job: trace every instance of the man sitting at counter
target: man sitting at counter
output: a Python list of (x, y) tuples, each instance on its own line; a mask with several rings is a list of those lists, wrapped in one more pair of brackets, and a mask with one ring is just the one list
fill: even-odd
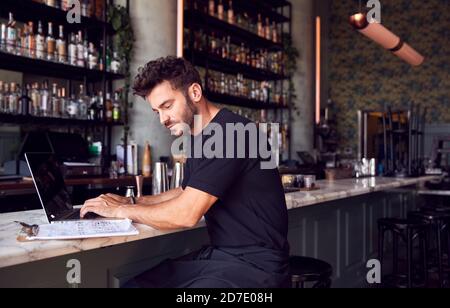
[[(130, 199), (115, 195), (104, 195), (86, 202), (81, 211), (82, 218), (90, 211), (104, 217), (127, 219), (162, 230), (176, 230), (196, 226), (204, 215), (210, 240), (210, 246), (175, 260), (168, 260), (134, 279), (128, 286), (167, 288), (272, 288), (287, 286), (289, 247), (287, 239), (288, 222), (286, 200), (277, 168), (262, 168), (261, 157), (229, 158), (212, 158), (202, 155), (188, 158), (182, 187), (156, 196), (147, 196), (137, 199), (137, 205), (133, 206)], [(248, 125), (250, 121), (225, 109), (220, 109), (208, 101), (204, 95), (200, 73), (185, 59), (167, 57), (150, 62), (140, 70), (134, 84), (134, 94), (145, 99), (160, 119), (161, 124), (168, 128), (172, 134), (179, 137), (185, 135), (185, 126), (189, 128), (192, 145), (206, 143), (212, 136), (207, 133), (213, 125), (220, 125), (225, 133), (224, 140), (228, 140), (225, 126), (230, 123)], [(245, 138), (246, 154), (252, 144)], [(235, 148), (241, 145), (233, 138)], [(199, 117), (201, 121), (193, 121)]]

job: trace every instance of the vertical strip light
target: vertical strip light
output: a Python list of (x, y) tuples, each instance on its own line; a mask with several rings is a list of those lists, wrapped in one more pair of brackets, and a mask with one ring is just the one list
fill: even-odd
[(183, 48), (184, 46), (184, 36), (183, 38), (184, 32), (184, 0), (177, 0), (177, 57), (182, 58), (184, 54)]
[(320, 124), (321, 116), (321, 19), (318, 15), (318, 17), (316, 17), (316, 124)]

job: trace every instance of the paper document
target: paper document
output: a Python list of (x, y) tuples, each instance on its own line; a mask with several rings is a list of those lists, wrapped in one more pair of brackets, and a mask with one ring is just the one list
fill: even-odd
[(44, 225), (40, 225), (37, 234), (34, 236), (28, 236), (26, 240), (67, 240), (92, 238), (113, 237), (138, 235), (139, 231), (134, 227), (131, 220), (81, 220), (79, 221), (73, 221), (55, 222), (52, 224)]

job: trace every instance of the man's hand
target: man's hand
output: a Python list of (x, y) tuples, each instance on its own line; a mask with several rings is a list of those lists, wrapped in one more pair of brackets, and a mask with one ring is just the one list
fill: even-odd
[[(125, 207), (129, 204), (129, 198), (126, 198), (118, 196), (113, 197), (114, 195), (111, 196), (105, 195), (100, 196), (100, 197), (86, 201), (80, 212), (81, 219), (85, 217), (87, 213), (94, 213), (103, 217), (108, 218), (121, 218), (123, 219), (127, 217), (122, 217), (121, 213), (121, 209)], [(120, 201), (126, 201), (124, 202), (118, 202)]]

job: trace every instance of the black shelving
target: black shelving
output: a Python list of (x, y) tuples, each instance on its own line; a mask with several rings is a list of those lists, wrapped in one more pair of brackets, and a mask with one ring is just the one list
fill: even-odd
[(274, 80), (282, 80), (287, 78), (284, 75), (275, 73), (270, 71), (259, 69), (240, 63), (230, 60), (219, 57), (219, 56), (204, 52), (185, 50), (183, 54), (191, 56), (191, 60), (195, 65), (207, 68), (208, 64), (210, 69), (220, 71), (225, 73), (237, 75), (238, 74), (243, 74), (245, 78), (259, 81)]
[(198, 11), (190, 10), (186, 10), (185, 13), (186, 24), (191, 24), (197, 27), (202, 28), (207, 25), (209, 29), (213, 30), (217, 33), (220, 33), (225, 36), (228, 35), (232, 36), (234, 40), (249, 45), (256, 47), (263, 48), (271, 50), (283, 50), (283, 44), (274, 42), (261, 37), (254, 33), (246, 30), (242, 28), (204, 13)]
[(32, 125), (57, 126), (63, 125), (66, 126), (80, 126), (84, 127), (89, 126), (95, 127), (94, 126), (100, 127), (105, 126), (123, 126), (124, 124), (120, 122), (113, 122), (109, 123), (104, 121), (92, 120), (71, 119), (65, 118), (38, 117), (27, 115), (25, 115), (0, 114), (0, 124), (23, 124)]
[(24, 23), (30, 21), (36, 22), (39, 20), (52, 22), (56, 25), (64, 25), (66, 33), (73, 32), (80, 30), (87, 30), (90, 38), (102, 39), (103, 30), (104, 28), (109, 36), (114, 33), (112, 26), (105, 22), (93, 17), (89, 17), (81, 16), (81, 23), (77, 24), (78, 23), (71, 24), (67, 22), (67, 12), (60, 9), (51, 7), (46, 5), (28, 0), (0, 0), (0, 17), (7, 18), (9, 13), (12, 12), (16, 20)]
[[(265, 19), (267, 16), (271, 22), (282, 23), (291, 21), (287, 16), (286, 16), (277, 11), (277, 9), (290, 5), (288, 1), (282, 0), (242, 0), (240, 1), (233, 1), (233, 7), (236, 12), (242, 11), (245, 12), (251, 16), (256, 17), (255, 13), (260, 14)], [(203, 6), (208, 7), (208, 0), (196, 0)], [(228, 0), (223, 3), (227, 4)]]
[(266, 103), (256, 100), (224, 94), (206, 91), (206, 95), (207, 99), (215, 103), (223, 104), (228, 105), (246, 108), (261, 110), (280, 109), (285, 109), (288, 107), (275, 103)]
[(0, 51), (0, 69), (16, 71), (50, 77), (77, 80), (81, 81), (85, 78), (90, 82), (102, 81), (104, 74), (108, 80), (116, 80), (123, 79), (125, 75), (106, 72), (98, 70), (92, 70), (85, 68), (59, 63), (19, 56), (3, 52)]

